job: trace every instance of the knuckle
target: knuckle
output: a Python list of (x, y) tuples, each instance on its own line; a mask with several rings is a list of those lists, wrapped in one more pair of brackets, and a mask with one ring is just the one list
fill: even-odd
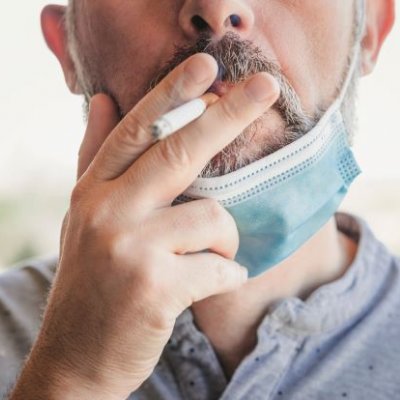
[(164, 293), (164, 286), (165, 284), (162, 278), (161, 273), (160, 262), (159, 258), (151, 248), (147, 248), (149, 249), (142, 250), (141, 253), (140, 267), (138, 267), (134, 275), (134, 284), (137, 289), (147, 297), (159, 296), (160, 294)]
[(163, 272), (161, 255), (156, 254), (154, 250), (149, 248), (141, 252), (141, 259), (137, 266), (131, 280), (131, 292), (136, 294), (134, 296), (143, 307), (143, 319), (154, 328), (159, 329), (168, 329), (172, 326), (177, 315), (173, 311), (173, 302), (170, 297), (176, 297), (176, 293), (170, 288), (168, 277)]
[(159, 305), (152, 308), (146, 310), (146, 314), (145, 318), (152, 328), (158, 331), (170, 331), (173, 327), (177, 316), (173, 313), (168, 311), (161, 303)]
[(217, 230), (224, 233), (220, 238), (221, 243), (230, 244), (227, 246), (225, 246), (227, 251), (225, 255), (229, 258), (233, 258), (237, 252), (239, 248), (239, 234), (237, 226), (235, 221), (231, 214), (215, 199), (205, 199), (203, 204), (206, 223), (210, 223), (217, 227)]
[(104, 231), (106, 227), (108, 230), (110, 227), (109, 220), (110, 222), (109, 209), (109, 205), (104, 201), (98, 200), (95, 205), (88, 206), (85, 212), (85, 217), (84, 221), (86, 229), (90, 232), (97, 232)]
[(220, 101), (220, 105), (222, 112), (223, 116), (227, 122), (233, 122), (237, 120), (240, 113), (237, 105), (234, 101), (230, 100)]
[(158, 147), (161, 160), (174, 170), (181, 170), (182, 167), (185, 167), (191, 164), (191, 157), (184, 140), (180, 135), (176, 135), (172, 137), (167, 139), (160, 142)]
[(103, 201), (100, 200), (95, 202), (91, 201), (87, 201), (85, 205), (80, 204), (71, 209), (70, 220), (72, 229), (77, 237), (82, 237), (82, 246), (87, 239), (91, 242), (103, 248), (104, 245), (108, 245), (109, 236), (112, 231), (114, 225), (114, 221), (110, 216), (109, 210), (109, 205)]
[(163, 84), (163, 90), (160, 91), (159, 95), (161, 99), (161, 102), (168, 105), (172, 102), (172, 103), (178, 100), (180, 96), (179, 97), (180, 90), (178, 89), (183, 87), (175, 80), (173, 80), (171, 76), (168, 76), (164, 79)]
[(207, 199), (205, 200), (204, 201), (204, 208), (206, 216), (206, 219), (214, 224), (224, 224), (228, 222), (227, 213), (227, 212), (223, 207), (217, 200), (213, 199)]
[(170, 329), (174, 322), (174, 318), (168, 303), (168, 297), (172, 291), (168, 289), (166, 282), (161, 273), (160, 262), (161, 259), (150, 247), (143, 249), (132, 257), (132, 246), (136, 240), (127, 233), (113, 236), (108, 245), (108, 256), (110, 259), (107, 264), (108, 274), (112, 273), (113, 277), (118, 276), (117, 282), (123, 282), (124, 286), (124, 293), (128, 293), (133, 310), (141, 316), (141, 322), (151, 326), (154, 329), (161, 330)]
[(107, 207), (104, 201), (100, 198), (98, 198), (94, 201), (92, 195), (88, 196), (86, 188), (78, 184), (73, 190), (71, 196), (69, 214), (69, 218), (74, 222), (74, 226), (80, 226), (85, 233), (89, 232), (91, 233), (101, 228)]
[(216, 263), (214, 270), (215, 268), (215, 278), (216, 284), (218, 287), (226, 285), (227, 281), (228, 281), (231, 274), (229, 270), (228, 271), (228, 266), (220, 260)]
[(103, 186), (87, 188), (80, 188), (78, 183), (71, 196), (71, 202), (69, 210), (69, 218), (73, 227), (77, 230), (77, 234), (83, 234), (85, 237), (97, 240), (101, 237), (108, 238), (110, 234), (118, 234), (121, 228), (126, 221), (126, 217), (122, 218), (120, 203), (121, 203), (116, 192), (113, 187), (109, 187)]
[(86, 192), (86, 191), (82, 184), (78, 182), (72, 191), (70, 199), (71, 206), (73, 207), (78, 204), (80, 204)]
[(129, 112), (121, 122), (119, 128), (118, 134), (121, 145), (129, 148), (138, 146), (142, 143), (146, 141), (146, 136), (150, 137), (148, 129), (142, 121), (134, 112)]
[(108, 239), (106, 249), (107, 253), (107, 257), (109, 264), (113, 266), (118, 266), (120, 269), (124, 265), (128, 257), (130, 237), (125, 233), (119, 233), (112, 236)]

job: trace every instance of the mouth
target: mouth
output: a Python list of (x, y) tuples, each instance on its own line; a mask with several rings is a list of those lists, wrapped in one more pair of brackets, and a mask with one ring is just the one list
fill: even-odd
[(206, 92), (207, 93), (213, 93), (220, 97), (221, 97), (231, 90), (235, 85), (236, 84), (220, 81), (222, 80), (216, 80)]

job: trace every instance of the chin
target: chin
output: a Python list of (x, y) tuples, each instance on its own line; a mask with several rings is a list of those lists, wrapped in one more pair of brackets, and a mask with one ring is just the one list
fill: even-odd
[(283, 121), (278, 112), (271, 110), (255, 121), (250, 125), (226, 147), (222, 151), (215, 155), (205, 167), (199, 176), (203, 178), (221, 176), (233, 172), (250, 164), (274, 152), (283, 146), (285, 141), (285, 127)]

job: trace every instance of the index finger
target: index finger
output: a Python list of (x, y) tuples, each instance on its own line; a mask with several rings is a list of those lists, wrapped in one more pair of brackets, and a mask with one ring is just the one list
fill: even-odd
[(156, 119), (169, 110), (179, 104), (200, 96), (210, 87), (216, 77), (218, 69), (217, 63), (213, 57), (203, 52), (190, 57), (177, 67), (154, 89), (145, 96), (125, 117), (109, 136), (91, 165), (91, 172), (99, 181), (111, 180), (123, 174), (135, 160), (153, 144), (153, 140), (149, 127)]

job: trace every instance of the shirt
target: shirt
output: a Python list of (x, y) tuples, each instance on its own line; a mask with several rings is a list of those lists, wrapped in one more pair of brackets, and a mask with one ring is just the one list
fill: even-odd
[[(278, 301), (271, 305), (257, 330), (257, 345), (242, 361), (228, 382), (211, 344), (194, 322), (190, 307), (178, 317), (171, 337), (152, 375), (128, 400), (186, 399), (201, 400), (215, 399), (230, 400), (242, 399), (309, 400), (354, 399), (394, 400), (400, 398), (400, 260), (393, 256), (374, 236), (364, 220), (345, 214), (336, 214), (338, 229), (358, 242), (357, 254), (352, 264), (341, 278), (319, 287), (305, 300), (293, 297)], [(57, 259), (30, 262), (0, 275), (0, 394), (5, 394), (15, 383), (23, 361), (28, 353), (39, 330), (46, 299), (56, 267)]]

